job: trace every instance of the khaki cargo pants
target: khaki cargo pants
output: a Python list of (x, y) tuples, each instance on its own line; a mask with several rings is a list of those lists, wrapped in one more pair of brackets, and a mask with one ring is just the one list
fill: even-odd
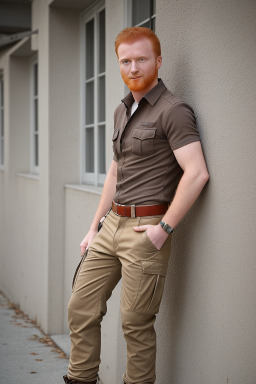
[(94, 239), (76, 277), (68, 307), (68, 315), (71, 343), (71, 353), (68, 374), (69, 378), (75, 378), (82, 381), (96, 383), (100, 360), (101, 328), (101, 321), (107, 310), (106, 302), (111, 295), (114, 288), (122, 276), (121, 309), (122, 326), (127, 346), (127, 364), (126, 371), (123, 377), (124, 383), (151, 384), (155, 383), (156, 337), (154, 328), (155, 316), (159, 309), (163, 291), (171, 245), (171, 234), (159, 252), (148, 237), (147, 232), (135, 232), (132, 227), (147, 224), (158, 224), (163, 216), (153, 216), (130, 218), (118, 216), (111, 210), (104, 221), (103, 226)]

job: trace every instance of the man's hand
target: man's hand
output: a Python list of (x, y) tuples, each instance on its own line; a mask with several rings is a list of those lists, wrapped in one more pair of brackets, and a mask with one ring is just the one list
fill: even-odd
[(148, 236), (150, 240), (157, 249), (160, 250), (168, 236), (168, 235), (159, 224), (157, 225), (145, 225), (134, 227), (133, 228), (134, 230), (138, 232), (141, 231), (146, 231)]
[(89, 231), (80, 244), (81, 253), (81, 257), (84, 254), (92, 242), (94, 238), (98, 232), (98, 231), (94, 229), (90, 229)]
[(104, 185), (102, 194), (98, 208), (95, 215), (89, 231), (80, 244), (81, 254), (82, 255), (84, 254), (92, 242), (94, 238), (98, 232), (98, 228), (99, 222), (103, 215), (105, 215), (111, 206), (116, 190), (117, 172), (117, 161), (112, 160)]

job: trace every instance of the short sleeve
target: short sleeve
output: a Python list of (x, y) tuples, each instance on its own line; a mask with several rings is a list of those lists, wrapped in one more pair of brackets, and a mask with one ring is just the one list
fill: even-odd
[(200, 141), (200, 136), (196, 124), (196, 120), (193, 109), (186, 103), (182, 102), (177, 102), (167, 113), (165, 119), (163, 128), (167, 137), (170, 146), (172, 150), (174, 150), (193, 142)]

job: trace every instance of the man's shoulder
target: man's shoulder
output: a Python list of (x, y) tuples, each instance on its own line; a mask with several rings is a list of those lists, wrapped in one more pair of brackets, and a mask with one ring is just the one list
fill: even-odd
[(114, 119), (118, 118), (120, 115), (126, 113), (126, 109), (124, 104), (123, 103), (122, 101), (115, 109), (114, 114)]
[(184, 103), (184, 100), (177, 96), (168, 89), (166, 89), (161, 96), (162, 101), (165, 102), (166, 102), (167, 106), (171, 107), (175, 105), (176, 104), (180, 103)]
[(190, 104), (189, 104), (180, 97), (171, 92), (170, 90), (166, 89), (161, 96), (161, 107), (162, 111), (170, 117), (171, 116), (179, 116), (185, 114), (189, 111), (189, 114), (191, 111), (194, 115), (194, 111)]
[(114, 113), (125, 110), (125, 106), (123, 102), (120, 103), (120, 105), (119, 103), (115, 109)]

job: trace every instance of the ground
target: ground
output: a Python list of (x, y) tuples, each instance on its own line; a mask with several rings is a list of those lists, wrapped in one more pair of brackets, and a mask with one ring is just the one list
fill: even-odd
[(62, 376), (67, 373), (68, 363), (68, 356), (60, 349), (57, 346), (49, 336), (44, 334), (38, 326), (14, 304), (10, 302), (4, 294), (0, 291), (0, 383), (9, 384), (40, 384), (44, 383), (51, 384), (64, 384)]

